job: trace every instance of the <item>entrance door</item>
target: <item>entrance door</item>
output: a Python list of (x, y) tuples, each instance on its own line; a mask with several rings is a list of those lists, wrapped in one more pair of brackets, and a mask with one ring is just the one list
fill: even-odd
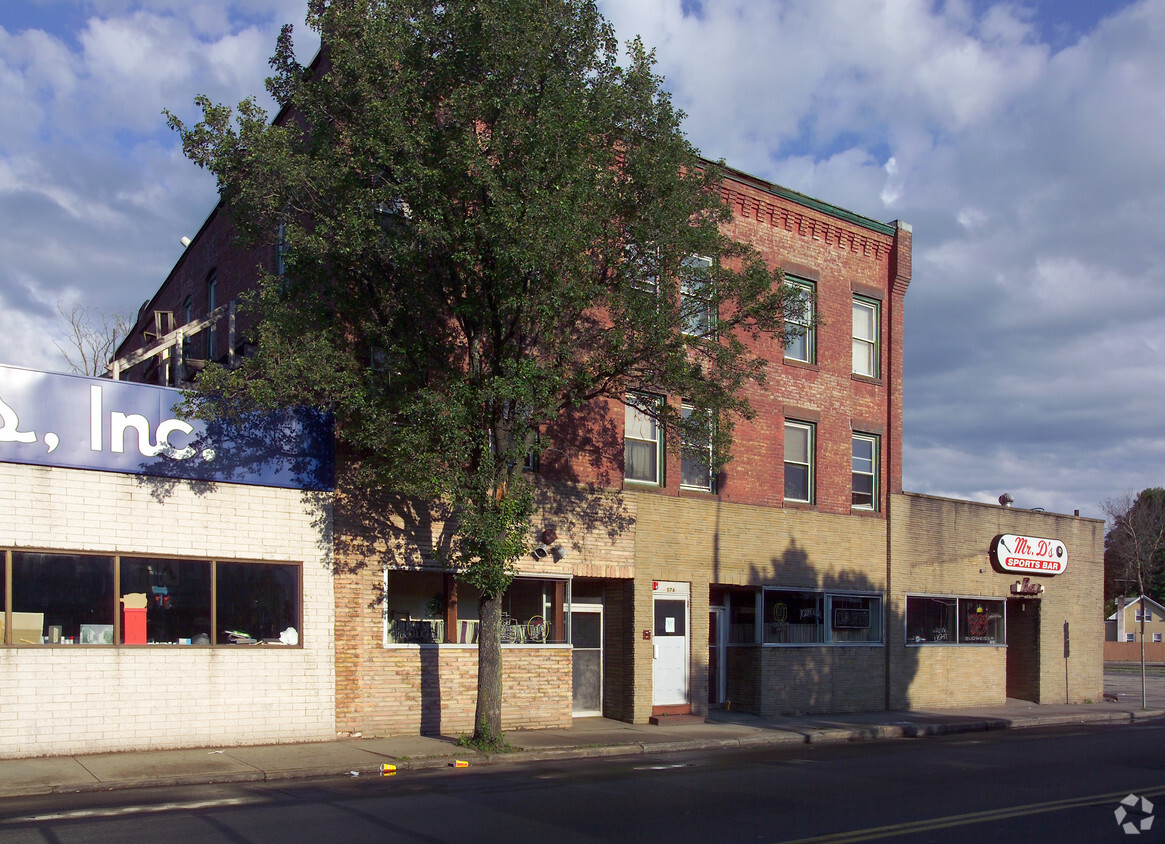
[(722, 607), (710, 607), (709, 614), (708, 698), (710, 706), (722, 706), (726, 698), (726, 610)]
[(688, 609), (686, 597), (681, 598), (657, 596), (654, 601), (653, 705), (659, 706), (688, 704), (688, 650), (687, 621)]
[(571, 604), (571, 633), (573, 649), (573, 716), (594, 716), (602, 714), (603, 662), (603, 609), (601, 604)]
[(1041, 601), (1037, 599), (1011, 598), (1006, 601), (1006, 697), (1040, 703), (1040, 651), (1039, 646)]

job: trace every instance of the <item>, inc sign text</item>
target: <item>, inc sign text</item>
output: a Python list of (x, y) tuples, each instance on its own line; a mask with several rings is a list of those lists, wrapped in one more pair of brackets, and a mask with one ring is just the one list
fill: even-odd
[(332, 439), (330, 419), (308, 409), (255, 415), (226, 422), (182, 418), (175, 410), (185, 396), (178, 390), (133, 383), (0, 366), (0, 462), (17, 463), (290, 488), (329, 489), (332, 484)]

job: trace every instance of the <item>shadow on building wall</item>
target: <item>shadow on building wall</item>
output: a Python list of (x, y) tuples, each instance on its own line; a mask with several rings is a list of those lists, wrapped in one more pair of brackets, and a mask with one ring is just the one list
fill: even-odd
[[(817, 559), (792, 538), (785, 550), (766, 567), (750, 566), (747, 586), (723, 586), (733, 607), (740, 604), (742, 612), (729, 611), (726, 677), (728, 705), (767, 716), (884, 710), (890, 708), (892, 689), (910, 685), (917, 669), (917, 650), (902, 646), (903, 620), (900, 609), (889, 601), (885, 557), (859, 561), (852, 567), (838, 566), (835, 560)], [(746, 603), (763, 586), (758, 619), (752, 618)], [(762, 642), (749, 644), (750, 631), (759, 626)]]
[[(355, 713), (399, 678), (383, 668), (391, 601), (387, 573), (456, 573), (457, 517), (446, 505), (402, 496), (373, 481), (340, 445), (333, 460), (330, 428), (326, 439), (313, 429), (305, 440), (303, 429), (280, 422), (280, 417), (252, 417), (225, 427), (213, 422), (206, 434), (188, 444), (198, 455), (179, 467), (185, 477), (139, 476), (139, 482), (158, 502), (170, 499), (179, 487), (200, 497), (209, 494), (217, 481), (245, 482), (276, 465), (287, 487), (299, 485), (301, 503), (315, 535), (321, 561), (333, 576), (336, 618), (335, 635), (338, 709), (349, 712), (352, 730), (363, 729)], [(585, 407), (575, 410), (543, 436), (534, 470), (525, 475), (534, 485), (537, 508), (531, 524), (531, 547), (541, 541), (544, 531), (553, 531), (562, 555), (526, 555), (517, 561), (517, 569), (530, 574), (569, 575), (575, 566), (592, 564), (591, 577), (604, 565), (610, 548), (622, 543), (626, 562), (633, 563), (633, 543), (628, 544), (635, 519), (615, 481), (621, 481), (622, 428), (598, 408)], [(409, 684), (419, 683), (421, 730), (430, 734), (444, 731), (443, 714), (464, 692), (463, 682), (455, 693), (448, 684), (450, 669), (439, 648), (423, 647), (408, 653), (416, 658)], [(464, 605), (477, 594), (445, 579), (443, 604), (463, 607), (463, 617), (481, 617)], [(256, 510), (247, 517), (261, 516), (261, 496), (256, 495)], [(521, 651), (510, 651), (506, 658), (520, 658)]]

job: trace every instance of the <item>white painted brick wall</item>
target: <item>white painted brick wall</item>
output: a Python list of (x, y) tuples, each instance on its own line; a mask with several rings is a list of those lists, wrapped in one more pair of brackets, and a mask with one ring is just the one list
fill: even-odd
[(143, 553), (205, 558), (219, 557), (303, 563), (302, 648), (258, 647), (218, 648), (181, 647), (133, 648), (90, 647), (0, 648), (0, 758), (148, 749), (325, 740), (335, 737), (334, 606), (330, 551), (313, 522), (322, 514), (330, 524), (330, 498), (292, 490), (209, 483), (194, 484), (109, 473), (0, 463), (0, 548), (26, 548), (130, 554)]

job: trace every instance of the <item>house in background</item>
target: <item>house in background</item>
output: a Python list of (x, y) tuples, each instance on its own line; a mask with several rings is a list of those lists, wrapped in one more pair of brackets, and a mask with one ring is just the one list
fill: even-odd
[(1165, 639), (1165, 606), (1147, 596), (1141, 596), (1122, 603), (1124, 599), (1118, 598), (1118, 609), (1105, 620), (1105, 642), (1141, 642), (1142, 614), (1144, 625), (1144, 642), (1149, 643), (1162, 643)]

